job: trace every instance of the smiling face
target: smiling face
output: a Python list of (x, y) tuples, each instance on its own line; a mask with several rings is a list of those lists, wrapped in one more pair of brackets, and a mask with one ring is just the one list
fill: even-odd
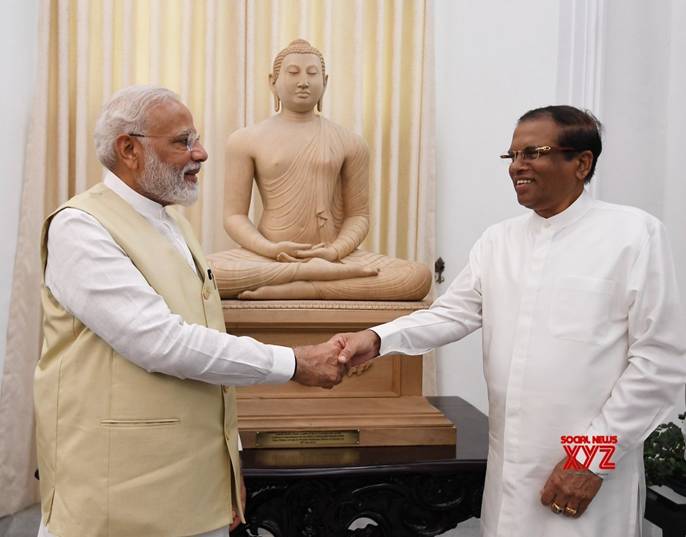
[[(534, 160), (526, 160), (519, 156), (509, 165), (509, 172), (519, 203), (545, 218), (558, 214), (567, 208), (581, 195), (592, 157), (590, 151), (575, 153), (565, 153), (553, 151)], [(539, 118), (522, 121), (518, 124), (513, 134), (510, 152), (520, 151), (528, 147), (557, 146), (561, 129), (550, 117), (539, 117)]]
[(272, 90), (280, 99), (283, 107), (288, 111), (301, 113), (312, 111), (322, 96), (326, 87), (326, 79), (322, 71), (322, 65), (319, 56), (313, 53), (290, 53), (284, 58), (275, 82), (272, 79)]

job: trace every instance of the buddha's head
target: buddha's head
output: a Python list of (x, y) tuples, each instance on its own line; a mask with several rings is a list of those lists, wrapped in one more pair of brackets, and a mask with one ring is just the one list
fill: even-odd
[(282, 103), (285, 109), (295, 112), (309, 112), (316, 106), (321, 112), (321, 99), (325, 91), (328, 78), (325, 71), (325, 63), (322, 53), (305, 40), (301, 39), (296, 39), (276, 55), (273, 64), (273, 70), (269, 77), (271, 90), (274, 96), (275, 104), (275, 110), (279, 111), (279, 104)]

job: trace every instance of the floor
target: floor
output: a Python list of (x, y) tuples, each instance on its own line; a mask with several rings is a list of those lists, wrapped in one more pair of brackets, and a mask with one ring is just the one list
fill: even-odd
[[(0, 518), (0, 537), (36, 537), (40, 516), (39, 506), (35, 505), (14, 515)], [(474, 518), (464, 522), (454, 529), (445, 533), (437, 537), (479, 537), (479, 520)], [(644, 537), (661, 537), (662, 533), (660, 529), (648, 522), (644, 520)]]
[(36, 537), (40, 519), (40, 513), (39, 506), (36, 505), (13, 515), (0, 518), (0, 537)]
[[(39, 506), (35, 505), (14, 515), (0, 518), (0, 537), (36, 537), (40, 516)], [(457, 528), (445, 533), (441, 537), (479, 537), (479, 520), (473, 518), (463, 523)]]

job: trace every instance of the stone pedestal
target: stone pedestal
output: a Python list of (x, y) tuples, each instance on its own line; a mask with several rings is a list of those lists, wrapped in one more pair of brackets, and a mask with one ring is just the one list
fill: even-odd
[[(330, 390), (302, 386), (293, 382), (280, 385), (259, 385), (238, 390), (239, 427), (244, 447), (251, 448), (347, 446), (451, 445), (455, 443), (455, 429), (452, 423), (421, 395), (422, 369), (421, 356), (390, 355), (376, 360), (351, 372), (339, 385)], [(251, 336), (262, 342), (290, 346), (323, 342), (336, 333), (356, 331), (389, 321), (427, 306), (425, 302), (281, 301), (249, 301), (227, 300), (222, 302), (227, 330), (231, 334)]]

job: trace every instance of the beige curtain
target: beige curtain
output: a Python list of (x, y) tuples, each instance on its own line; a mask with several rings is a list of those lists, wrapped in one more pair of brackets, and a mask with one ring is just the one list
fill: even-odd
[[(0, 517), (36, 501), (35, 458), (33, 453), (32, 374), (40, 349), (39, 256), (39, 230), (45, 215), (73, 195), (100, 181), (103, 171), (94, 154), (92, 131), (102, 103), (115, 91), (130, 84), (157, 83), (177, 91), (190, 108), (210, 157), (203, 170), (201, 200), (186, 212), (208, 253), (232, 246), (221, 225), (225, 139), (235, 129), (260, 121), (273, 112), (267, 78), (274, 55), (296, 37), (305, 38), (324, 53), (330, 78), (322, 109), (325, 116), (363, 135), (371, 150), (371, 231), (364, 245), (365, 249), (433, 264), (434, 239), (433, 72), (429, 0), (42, 0), (38, 76), (27, 152), (4, 374), (0, 396)], [(434, 393), (435, 377), (432, 360), (425, 360), (425, 393)]]

